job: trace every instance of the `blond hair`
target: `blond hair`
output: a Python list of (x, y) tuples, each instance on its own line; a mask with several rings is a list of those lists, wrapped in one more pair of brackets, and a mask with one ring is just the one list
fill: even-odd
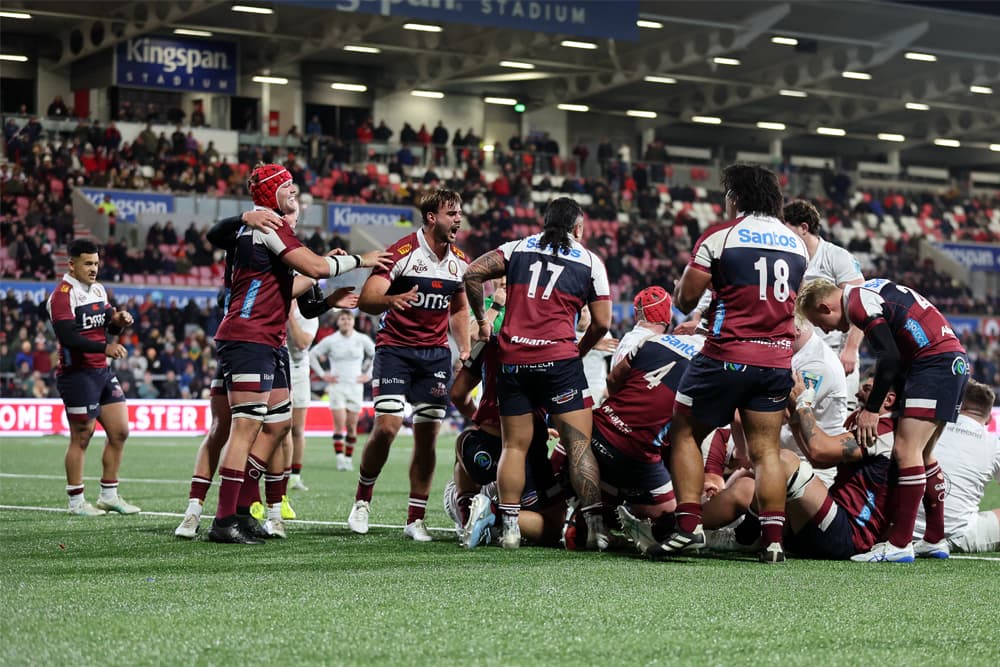
[(799, 289), (796, 300), (796, 312), (803, 317), (808, 318), (808, 314), (817, 310), (818, 303), (825, 299), (838, 289), (836, 284), (821, 278), (815, 279), (804, 284)]

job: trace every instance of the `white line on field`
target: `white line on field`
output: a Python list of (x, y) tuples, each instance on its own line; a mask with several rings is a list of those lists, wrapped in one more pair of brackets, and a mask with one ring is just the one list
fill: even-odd
[[(38, 479), (41, 480), (65, 480), (65, 475), (24, 474), (10, 473), (0, 473), (0, 478)], [(157, 484), (188, 484), (192, 480), (177, 480), (157, 479), (135, 478), (121, 478), (120, 482), (144, 483)], [(98, 481), (100, 477), (84, 477), (84, 481)]]
[[(34, 506), (0, 505), (0, 510), (31, 511), (58, 513), (67, 513), (65, 508)], [(296, 519), (294, 520), (285, 520), (286, 523), (305, 525), (340, 527), (347, 527), (347, 522), (335, 521), (305, 520)], [(144, 511), (139, 514), (145, 516), (184, 518), (184, 513)], [(380, 524), (371, 523), (370, 528), (403, 529), (404, 525)], [(447, 528), (427, 527), (429, 531), (454, 533), (454, 528)], [(212, 519), (212, 516), (202, 516), (200, 520), (205, 521)]]

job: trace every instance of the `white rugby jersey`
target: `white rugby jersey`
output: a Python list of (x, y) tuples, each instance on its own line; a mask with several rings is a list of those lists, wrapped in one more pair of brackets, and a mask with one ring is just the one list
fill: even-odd
[[(991, 477), (1000, 483), (1000, 441), (995, 434), (989, 432), (985, 425), (961, 413), (956, 422), (946, 424), (933, 452), (941, 467), (946, 483), (944, 505), (945, 536), (960, 535), (967, 528), (970, 516), (978, 512), (985, 488)], [(922, 504), (919, 509), (914, 536), (921, 536), (925, 528), (925, 518)]]
[[(358, 377), (370, 369), (375, 350), (374, 344), (369, 336), (354, 330), (345, 336), (338, 330), (317, 343), (309, 352), (310, 364), (313, 370), (322, 377), (328, 374), (334, 375), (341, 382), (356, 382)], [(327, 358), (327, 366), (325, 369), (320, 361), (321, 356)]]
[[(802, 283), (821, 278), (829, 281), (839, 286), (854, 280), (864, 280), (859, 263), (847, 250), (821, 238), (815, 252), (809, 260)], [(816, 333), (839, 355), (848, 334), (838, 331), (832, 331), (826, 334), (817, 329)]]
[(637, 324), (633, 328), (633, 329), (623, 335), (612, 357), (610, 367), (612, 369), (622, 360), (628, 356), (630, 352), (637, 350), (646, 340), (659, 335), (657, 332)]
[(319, 327), (319, 318), (305, 318), (298, 308), (294, 308), (290, 316), (294, 318), (299, 327), (303, 329), (309, 336), (310, 343), (303, 348), (299, 348), (295, 343), (292, 335), (290, 326), (288, 327), (287, 346), (291, 363), (297, 365), (309, 361), (309, 347), (314, 339)]
[[(818, 335), (820, 329), (814, 329), (813, 334), (801, 349), (792, 356), (792, 370), (800, 373), (807, 388), (813, 388), (815, 392), (814, 409), (817, 425), (828, 435), (838, 435), (845, 432), (844, 423), (848, 414), (846, 377), (838, 356)], [(804, 458), (796, 442), (790, 426), (786, 423), (782, 427), (780, 439), (781, 447), (789, 450)], [(837, 472), (836, 467), (815, 470), (816, 474), (828, 487), (832, 484)]]

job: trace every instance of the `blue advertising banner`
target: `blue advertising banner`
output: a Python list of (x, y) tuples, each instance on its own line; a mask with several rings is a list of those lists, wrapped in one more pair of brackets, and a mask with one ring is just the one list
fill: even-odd
[(413, 209), (409, 207), (344, 203), (329, 203), (328, 208), (328, 228), (332, 231), (338, 233), (346, 233), (350, 231), (350, 227), (356, 225), (393, 225), (402, 220), (413, 223)]
[(355, 12), (406, 17), (431, 21), (463, 23), (530, 31), (627, 40), (634, 41), (638, 39), (638, 0), (358, 0), (277, 0), (285, 3), (332, 9), (344, 12)]
[(941, 243), (937, 245), (961, 264), (974, 271), (1000, 272), (1000, 246), (996, 245), (965, 243)]
[[(174, 303), (177, 307), (185, 307), (192, 299), (198, 306), (210, 306), (216, 304), (217, 288), (176, 288), (152, 286), (148, 287), (141, 286), (104, 283), (110, 295), (110, 301), (119, 305), (126, 303), (130, 299), (135, 299), (137, 305), (148, 302), (169, 306)], [(43, 304), (55, 287), (56, 283), (46, 283), (0, 280), (0, 291), (4, 296), (10, 289), (18, 301), (28, 301), (38, 304)]]
[(138, 214), (146, 212), (155, 213), (174, 213), (174, 199), (172, 195), (146, 192), (113, 190), (93, 188), (80, 188), (81, 192), (97, 206), (104, 201), (105, 194), (110, 195), (111, 199), (117, 210), (116, 217), (117, 221), (136, 222)]
[(235, 94), (237, 79), (237, 43), (149, 36), (143, 36), (119, 42), (115, 50), (115, 84), (121, 86)]

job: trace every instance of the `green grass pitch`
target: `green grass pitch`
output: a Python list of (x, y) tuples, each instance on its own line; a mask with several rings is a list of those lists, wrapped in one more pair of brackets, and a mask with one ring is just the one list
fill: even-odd
[[(254, 548), (175, 540), (172, 533), (184, 508), (197, 440), (130, 439), (122, 470), (122, 494), (145, 510), (141, 516), (82, 518), (32, 508), (64, 509), (63, 438), (0, 439), (0, 603), (0, 665), (77, 665), (743, 665), (1000, 664), (1000, 554), (987, 554), (995, 560), (955, 559), (906, 565), (872, 565), (794, 560), (775, 568), (740, 557), (701, 556), (664, 563), (647, 562), (630, 553), (598, 554), (527, 548), (508, 553), (487, 546), (468, 553), (458, 547), (451, 532), (437, 531), (430, 545), (404, 541), (400, 527), (374, 528), (367, 536), (350, 535), (344, 523), (352, 501), (357, 473), (335, 472), (332, 449), (325, 439), (310, 439), (303, 476), (311, 490), (291, 496), (300, 518), (324, 523), (290, 523), (290, 539)], [(410, 439), (399, 439), (376, 489), (372, 523), (401, 526), (405, 517)], [(428, 514), (429, 526), (448, 528), (440, 493), (451, 471), (453, 436), (443, 436)], [(101, 442), (95, 439), (86, 466), (88, 499), (96, 500)], [(1000, 504), (1000, 488), (992, 483), (985, 503)], [(218, 487), (213, 484), (205, 514), (212, 512)]]

